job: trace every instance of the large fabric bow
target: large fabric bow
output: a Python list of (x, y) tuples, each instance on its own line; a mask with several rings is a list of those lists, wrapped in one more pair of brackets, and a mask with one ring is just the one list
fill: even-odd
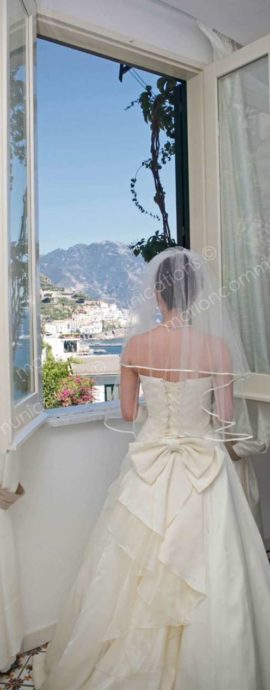
[(129, 443), (129, 453), (134, 467), (138, 475), (149, 484), (153, 484), (164, 469), (169, 461), (172, 453), (177, 454), (185, 467), (185, 471), (195, 489), (199, 492), (203, 491), (215, 478), (219, 471), (224, 453), (221, 449), (216, 446), (212, 446), (203, 438), (184, 436), (186, 437), (165, 437), (149, 442), (141, 441)]
[(194, 491), (199, 495), (214, 481), (220, 471), (224, 457), (224, 449), (202, 437), (175, 436), (170, 438), (165, 436), (159, 439), (135, 441), (129, 444), (129, 454), (133, 468), (127, 472), (122, 481), (119, 500), (152, 529), (163, 535), (167, 527), (175, 517), (183, 505)]

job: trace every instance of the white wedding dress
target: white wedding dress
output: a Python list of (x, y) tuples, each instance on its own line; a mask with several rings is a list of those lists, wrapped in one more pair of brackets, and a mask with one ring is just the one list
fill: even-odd
[[(102, 510), (90, 537), (79, 572), (63, 608), (54, 635), (46, 653), (33, 657), (33, 672), (36, 689), (49, 690), (270, 690), (270, 570), (263, 543), (229, 454), (223, 444), (207, 439), (210, 427), (209, 414), (200, 408), (202, 394), (211, 386), (211, 376), (180, 382), (171, 382), (143, 375), (141, 379), (148, 415), (136, 440), (130, 443), (128, 453), (122, 462), (118, 478), (111, 484)], [(174, 411), (181, 409), (181, 395), (184, 399), (182, 419)]]

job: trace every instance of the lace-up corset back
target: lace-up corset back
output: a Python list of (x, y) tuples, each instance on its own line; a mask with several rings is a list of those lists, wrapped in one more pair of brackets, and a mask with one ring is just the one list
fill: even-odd
[(148, 416), (143, 428), (143, 436), (150, 434), (161, 435), (174, 435), (186, 433), (188, 434), (203, 435), (209, 426), (211, 417), (207, 410), (201, 409), (204, 407), (211, 409), (211, 396), (212, 376), (207, 376), (196, 378), (190, 378), (177, 382), (172, 382), (161, 378), (140, 375), (141, 382), (143, 393), (147, 408)]

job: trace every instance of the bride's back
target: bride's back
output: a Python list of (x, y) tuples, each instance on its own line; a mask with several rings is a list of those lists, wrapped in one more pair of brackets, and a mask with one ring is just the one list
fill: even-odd
[[(202, 334), (189, 324), (179, 329), (169, 328), (160, 325), (152, 329), (134, 337), (129, 341), (128, 354), (129, 365), (139, 374), (147, 375), (171, 381), (178, 381), (188, 378), (196, 378), (209, 375), (214, 369), (213, 353), (219, 349), (220, 354), (224, 353), (222, 359), (229, 358), (224, 341), (213, 336)], [(196, 367), (193, 366), (196, 361)]]

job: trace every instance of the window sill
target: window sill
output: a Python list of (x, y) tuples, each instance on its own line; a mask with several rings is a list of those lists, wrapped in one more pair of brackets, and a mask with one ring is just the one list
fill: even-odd
[(116, 411), (120, 410), (120, 403), (117, 399), (117, 401), (102, 403), (93, 403), (89, 405), (80, 405), (64, 408), (63, 407), (55, 408), (46, 411), (46, 425), (54, 427), (93, 422), (103, 421), (106, 413), (107, 415), (109, 411)]
[(103, 421), (108, 412), (120, 411), (120, 400), (103, 403), (93, 403), (90, 405), (79, 405), (65, 408), (61, 407), (44, 410), (33, 420), (19, 431), (15, 436), (12, 443), (7, 451), (15, 451), (39, 429), (43, 426), (57, 427), (92, 422)]
[(30, 422), (20, 429), (15, 435), (12, 442), (7, 450), (10, 451), (15, 451), (31, 436), (42, 426), (46, 423), (47, 419), (47, 414), (45, 410), (41, 413)]

